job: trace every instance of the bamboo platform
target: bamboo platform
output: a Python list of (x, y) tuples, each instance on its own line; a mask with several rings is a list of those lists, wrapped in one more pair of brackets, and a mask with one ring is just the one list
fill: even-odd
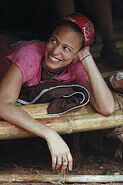
[[(17, 108), (21, 108), (24, 110), (29, 114), (35, 119), (44, 124), (46, 124), (56, 131), (61, 134), (68, 134), (72, 133), (89, 131), (105, 129), (113, 128), (119, 126), (123, 125), (123, 112), (122, 108), (123, 102), (123, 98), (116, 94), (114, 94), (116, 105), (116, 109), (115, 113), (110, 116), (104, 116), (100, 114), (95, 112), (91, 106), (92, 105), (87, 105), (81, 108), (67, 113), (63, 115), (48, 115), (46, 110), (48, 104), (36, 104), (30, 105), (20, 106)], [(0, 121), (0, 140), (5, 139), (22, 138), (29, 137), (33, 137), (33, 135), (9, 123), (5, 121)]]

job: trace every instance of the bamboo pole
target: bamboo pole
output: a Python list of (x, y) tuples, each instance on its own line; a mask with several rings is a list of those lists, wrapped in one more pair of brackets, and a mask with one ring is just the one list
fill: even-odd
[(34, 183), (32, 182), (39, 183), (49, 183), (56, 184), (71, 183), (92, 183), (96, 182), (100, 183), (113, 182), (123, 182), (123, 175), (64, 175), (60, 175), (36, 174), (21, 174), (15, 173), (17, 174), (12, 174), (8, 173), (10, 174), (0, 174), (0, 183), (4, 182), (5, 183), (20, 183), (18, 182), (25, 183)]
[[(53, 117), (55, 118), (65, 116), (69, 117), (73, 116), (89, 114), (95, 114), (95, 111), (90, 104), (87, 105), (77, 109), (71, 111), (67, 113), (62, 115), (63, 114), (47, 114), (47, 111), (48, 103), (44, 103), (46, 104), (34, 104), (21, 106), (17, 107), (22, 109), (35, 119), (49, 118), (53, 118)], [(113, 92), (113, 94), (115, 101), (115, 109), (116, 111), (119, 110), (123, 109), (123, 97), (118, 95), (118, 94)], [(103, 73), (104, 76), (109, 75), (109, 73)]]
[[(46, 124), (56, 131), (61, 134), (67, 134), (79, 132), (83, 132), (88, 131), (105, 129), (112, 128), (122, 125), (123, 125), (123, 114), (122, 110), (119, 110), (110, 116), (104, 116), (100, 114), (96, 113), (87, 114), (79, 115), (67, 116), (67, 114), (63, 116), (57, 117), (43, 118), (45, 119), (38, 119), (39, 122)], [(19, 138), (33, 136), (33, 135), (19, 128), (4, 121), (0, 121), (0, 140), (3, 139)]]
[[(95, 112), (93, 109), (89, 104), (79, 109), (76, 109), (65, 114), (61, 115), (51, 115), (47, 114), (47, 111), (46, 111), (48, 104), (36, 104), (23, 106), (19, 106), (17, 107), (22, 109), (29, 114), (35, 119), (42, 123), (46, 124), (56, 131), (61, 134), (67, 134), (72, 133), (89, 131), (113, 128), (123, 125), (123, 110), (122, 112), (123, 106), (123, 98), (118, 95), (114, 93), (115, 103), (115, 113), (109, 116), (104, 116)], [(5, 139), (23, 138), (28, 137), (32, 137), (33, 135), (5, 121), (0, 121), (0, 140)]]
[[(44, 104), (35, 104), (20, 106), (18, 107), (20, 108), (27, 112), (29, 114), (34, 118), (36, 119), (45, 118), (61, 117), (62, 115), (63, 114), (47, 114), (47, 108), (48, 104), (46, 103)], [(92, 107), (89, 104), (85, 106), (80, 108), (81, 109), (76, 109), (69, 112), (63, 115), (69, 116), (74, 116), (82, 114), (82, 115), (84, 114), (88, 114), (93, 113), (95, 112)]]

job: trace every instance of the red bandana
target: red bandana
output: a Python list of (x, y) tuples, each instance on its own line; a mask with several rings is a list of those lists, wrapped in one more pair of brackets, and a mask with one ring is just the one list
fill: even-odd
[(88, 18), (84, 16), (73, 15), (71, 16), (67, 16), (63, 19), (68, 20), (76, 24), (81, 30), (83, 34), (85, 42), (85, 46), (90, 46), (92, 43), (94, 39), (94, 36), (95, 32), (94, 27), (92, 23)]

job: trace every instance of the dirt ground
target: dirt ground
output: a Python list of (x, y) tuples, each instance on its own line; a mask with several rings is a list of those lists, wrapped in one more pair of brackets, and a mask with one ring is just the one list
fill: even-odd
[[(113, 174), (119, 175), (123, 175), (123, 160), (118, 157), (115, 157), (115, 152), (119, 145), (120, 147), (120, 142), (117, 140), (112, 138), (108, 138), (100, 131), (96, 132), (92, 132), (77, 134), (64, 135), (63, 138), (68, 144), (70, 148), (74, 158), (74, 167), (72, 172), (68, 172), (68, 174), (77, 175), (115, 175)], [(51, 168), (51, 160), (49, 151), (46, 142), (38, 138), (25, 138), (27, 139), (10, 140), (4, 141), (0, 141), (0, 174), (18, 173), (31, 174), (58, 174), (58, 172), (53, 172)], [(43, 183), (20, 183), (26, 185), (39, 185), (39, 184), (43, 185)], [(0, 185), (7, 185), (7, 183), (2, 183), (1, 181)], [(79, 137), (79, 142), (75, 139)], [(119, 183), (111, 183), (114, 185)], [(10, 182), (9, 185), (13, 185)], [(18, 182), (17, 185), (21, 185)], [(76, 182), (74, 185), (78, 185)], [(93, 182), (89, 184), (94, 184)], [(16, 185), (16, 183), (13, 184)], [(97, 184), (99, 183), (94, 183)]]

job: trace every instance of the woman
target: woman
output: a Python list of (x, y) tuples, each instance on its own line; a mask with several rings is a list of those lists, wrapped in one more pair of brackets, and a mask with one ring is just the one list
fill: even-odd
[(89, 46), (90, 46), (93, 40), (94, 34), (94, 29), (92, 23), (86, 17), (79, 15), (71, 15), (67, 16), (57, 24), (52, 35), (47, 43), (29, 41), (29, 42), (22, 43), (17, 46), (14, 52), (10, 54), (7, 59), (12, 64), (2, 80), (0, 84), (0, 117), (5, 120), (26, 130), (46, 140), (52, 157), (52, 165), (53, 169), (59, 169), (63, 172), (68, 169), (68, 170), (72, 170), (72, 166), (73, 162), (72, 157), (70, 151), (68, 147), (61, 137), (53, 130), (45, 125), (40, 123), (32, 118), (32, 117), (22, 110), (15, 106), (15, 103), (19, 95), (22, 86), (30, 86), (38, 84), (48, 80), (54, 80), (66, 82), (75, 82), (88, 88), (90, 92), (91, 96), (91, 103), (95, 110), (102, 114), (107, 115), (113, 113), (114, 109), (114, 101), (111, 93), (96, 66), (92, 56), (89, 50)]

